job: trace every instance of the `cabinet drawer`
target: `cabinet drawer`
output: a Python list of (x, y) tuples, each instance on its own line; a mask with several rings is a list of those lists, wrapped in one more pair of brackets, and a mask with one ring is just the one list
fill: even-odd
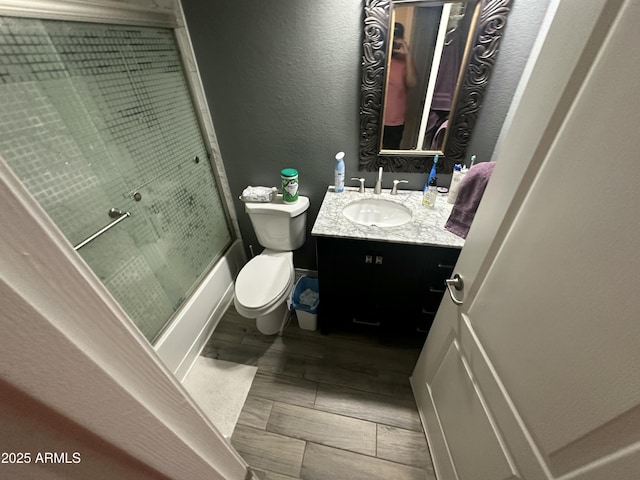
[(427, 335), (433, 323), (435, 317), (435, 313), (423, 313), (420, 317), (416, 319), (415, 329), (416, 333)]
[(352, 332), (375, 335), (380, 333), (383, 323), (383, 319), (379, 316), (360, 309), (351, 310), (347, 310), (342, 306), (334, 305), (322, 310), (321, 321), (321, 333), (329, 333), (333, 330)]
[(426, 263), (426, 268), (431, 269), (447, 269), (445, 268), (453, 269), (460, 253), (460, 249), (454, 248), (435, 247), (430, 250)]
[(439, 289), (437, 290), (431, 290), (422, 296), (419, 311), (416, 319), (416, 331), (420, 333), (428, 333), (429, 330), (434, 320), (443, 298), (445, 291)]
[(444, 248), (433, 248), (430, 252), (425, 263), (425, 277), (431, 280), (431, 283), (439, 283), (441, 279), (443, 281), (451, 276), (460, 253), (460, 249)]
[(445, 292), (444, 288), (432, 289), (431, 288), (423, 294), (420, 299), (420, 303), (421, 311), (426, 310), (426, 311), (435, 313), (438, 309), (442, 299)]
[(416, 333), (428, 333), (430, 329), (443, 298), (446, 292), (446, 287), (444, 283), (444, 278), (436, 282), (434, 278), (429, 278), (428, 282), (424, 287), (420, 296), (419, 310), (415, 322)]

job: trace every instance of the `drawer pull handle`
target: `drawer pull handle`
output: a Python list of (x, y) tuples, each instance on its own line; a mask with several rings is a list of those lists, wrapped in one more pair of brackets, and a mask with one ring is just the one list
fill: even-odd
[(366, 325), (371, 326), (380, 326), (380, 321), (374, 322), (370, 322), (358, 320), (354, 318), (352, 320), (353, 323), (358, 324)]
[(365, 264), (372, 264), (373, 262), (373, 256), (369, 255), (366, 255), (365, 258)]
[(431, 287), (429, 289), (430, 294), (431, 293), (444, 293), (445, 291), (445, 289), (438, 289)]
[(419, 333), (428, 333), (429, 331), (430, 330), (423, 329), (419, 327), (416, 327), (416, 331)]
[(438, 264), (438, 268), (447, 269), (453, 270), (455, 266), (454, 265)]
[(375, 264), (377, 265), (381, 265), (383, 262), (383, 257), (381, 256), (376, 256), (375, 260)]
[(429, 311), (424, 308), (422, 308), (421, 311), (422, 314), (429, 315), (434, 315), (437, 313), (434, 311)]

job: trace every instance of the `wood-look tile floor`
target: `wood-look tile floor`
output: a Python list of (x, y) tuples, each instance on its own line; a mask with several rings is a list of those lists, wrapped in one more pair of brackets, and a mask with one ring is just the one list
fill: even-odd
[(282, 336), (264, 336), (256, 330), (255, 321), (241, 317), (231, 305), (202, 352), (205, 356), (259, 367), (231, 440), (233, 445), (262, 480), (355, 480), (362, 479), (435, 480), (431, 460), (409, 383), (409, 378), (420, 351), (419, 345), (394, 344), (385, 346), (375, 337), (345, 333), (322, 334), (300, 329), (294, 314)]

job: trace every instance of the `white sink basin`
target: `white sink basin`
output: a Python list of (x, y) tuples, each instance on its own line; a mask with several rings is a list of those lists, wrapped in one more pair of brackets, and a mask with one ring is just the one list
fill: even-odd
[(410, 209), (401, 204), (389, 200), (372, 198), (367, 198), (352, 202), (345, 207), (342, 212), (345, 217), (354, 222), (362, 225), (384, 227), (393, 227), (402, 225), (410, 221), (412, 217)]

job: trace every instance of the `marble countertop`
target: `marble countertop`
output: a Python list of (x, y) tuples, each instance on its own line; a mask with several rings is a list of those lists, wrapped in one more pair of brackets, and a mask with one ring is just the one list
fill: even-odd
[[(397, 196), (390, 195), (390, 189), (383, 189), (381, 194), (375, 195), (372, 188), (365, 189), (365, 193), (358, 193), (358, 187), (345, 187), (345, 191), (341, 193), (334, 192), (332, 187), (328, 188), (311, 232), (312, 236), (320, 236), (368, 240), (421, 245), (429, 245), (461, 248), (464, 244), (464, 239), (444, 229), (445, 224), (451, 212), (453, 205), (448, 203), (446, 194), (439, 194), (434, 209), (422, 206), (422, 191), (399, 190)], [(411, 210), (412, 218), (408, 223), (395, 227), (366, 226), (351, 221), (342, 214), (342, 210), (350, 203), (365, 198), (378, 198), (398, 202)]]

